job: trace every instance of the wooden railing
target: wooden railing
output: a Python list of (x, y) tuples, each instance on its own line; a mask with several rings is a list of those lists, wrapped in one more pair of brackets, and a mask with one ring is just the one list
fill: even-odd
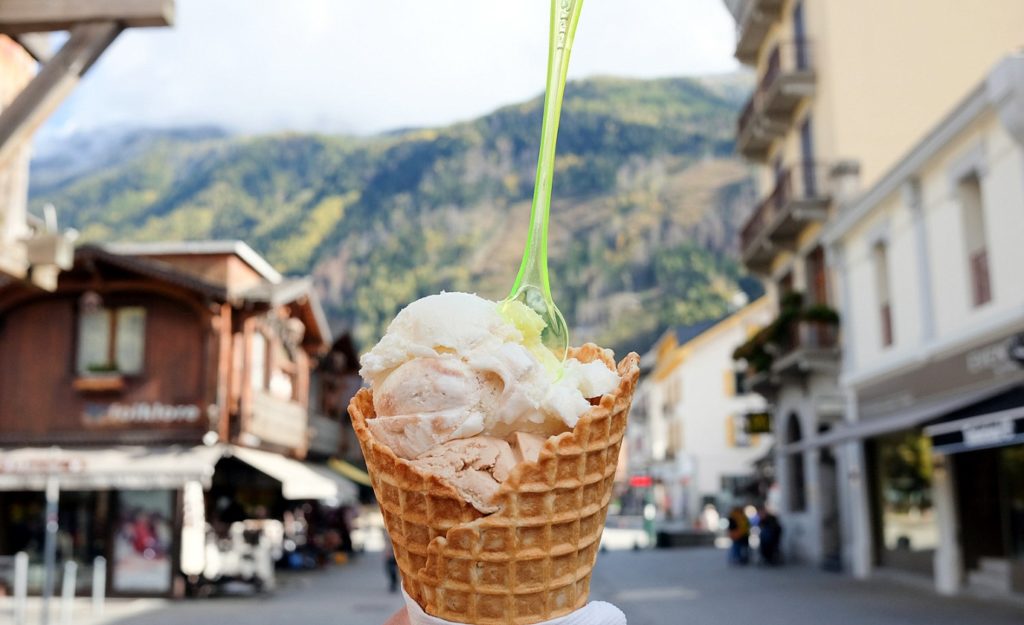
[(773, 222), (780, 213), (788, 208), (792, 201), (821, 199), (826, 196), (825, 187), (827, 173), (825, 164), (809, 161), (804, 161), (786, 168), (778, 174), (772, 191), (757, 207), (741, 230), (741, 249), (746, 250), (755, 240), (767, 225)]

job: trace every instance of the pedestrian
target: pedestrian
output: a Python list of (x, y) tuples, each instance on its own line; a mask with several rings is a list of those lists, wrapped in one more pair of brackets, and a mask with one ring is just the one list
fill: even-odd
[(384, 538), (383, 559), (385, 571), (388, 579), (390, 593), (396, 593), (398, 590), (398, 567), (393, 545), (389, 535), (384, 531)]
[(761, 562), (766, 565), (774, 566), (781, 563), (780, 552), (780, 548), (782, 532), (782, 527), (777, 517), (769, 510), (766, 508), (760, 512), (759, 529), (759, 549)]
[(731, 547), (729, 555), (729, 563), (739, 565), (746, 565), (749, 561), (749, 546), (750, 524), (749, 519), (741, 507), (735, 506), (730, 512), (728, 519), (728, 534), (731, 541)]

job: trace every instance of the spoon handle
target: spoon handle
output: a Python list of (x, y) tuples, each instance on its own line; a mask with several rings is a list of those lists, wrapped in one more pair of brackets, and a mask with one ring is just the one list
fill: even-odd
[(556, 146), (560, 115), (570, 55), (583, 0), (551, 0), (551, 12), (547, 79), (544, 102), (541, 139), (528, 237), (521, 265), (510, 296), (514, 296), (525, 283), (541, 287), (545, 296), (550, 297), (550, 287), (547, 262), (547, 239)]

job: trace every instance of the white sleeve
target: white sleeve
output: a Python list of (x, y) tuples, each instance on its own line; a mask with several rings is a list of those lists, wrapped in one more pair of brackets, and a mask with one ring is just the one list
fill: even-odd
[[(588, 604), (584, 607), (566, 616), (542, 622), (535, 625), (627, 625), (627, 620), (622, 611), (610, 603), (596, 601)], [(410, 625), (472, 625), (455, 623), (426, 614), (416, 602), (406, 595), (403, 589)]]

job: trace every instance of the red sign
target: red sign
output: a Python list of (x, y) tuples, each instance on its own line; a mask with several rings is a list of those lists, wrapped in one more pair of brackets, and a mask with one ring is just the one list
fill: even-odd
[(630, 478), (629, 482), (630, 486), (635, 487), (649, 487), (653, 485), (653, 480), (651, 476), (645, 475), (640, 476), (634, 476)]

